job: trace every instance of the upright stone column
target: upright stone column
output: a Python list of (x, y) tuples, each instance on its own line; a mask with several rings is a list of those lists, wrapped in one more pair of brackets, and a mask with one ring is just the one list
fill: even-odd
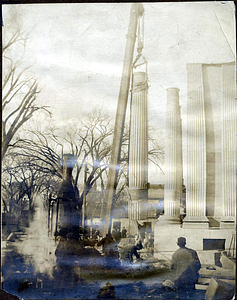
[[(155, 226), (154, 231), (154, 247), (160, 251), (175, 251), (177, 248), (177, 238), (184, 235), (183, 234), (180, 222), (180, 199), (182, 192), (183, 171), (182, 166), (182, 136), (181, 113), (179, 103), (179, 88), (168, 88), (167, 91), (166, 120), (165, 154), (165, 174), (166, 178), (164, 190), (164, 215), (159, 216), (158, 221)], [(164, 258), (157, 253), (156, 252), (156, 256), (159, 260)]]
[(138, 210), (137, 215), (138, 219), (143, 219), (147, 218), (147, 209), (148, 187), (147, 188), (148, 180), (148, 127), (147, 104), (147, 92), (148, 88), (147, 81), (147, 74), (144, 72), (134, 72), (133, 77), (132, 97), (131, 104), (130, 131), (129, 161), (129, 189), (132, 199), (132, 205)]
[(223, 64), (222, 67), (222, 135), (222, 195), (223, 211), (223, 215), (220, 226), (224, 228), (234, 227), (236, 207), (236, 114), (235, 83), (235, 64), (234, 63), (230, 64)]
[(165, 151), (165, 170), (166, 180), (164, 192), (164, 216), (160, 218), (180, 223), (180, 200), (182, 193), (182, 183), (183, 179), (182, 162), (182, 134), (181, 115), (179, 103), (179, 88), (168, 88), (167, 91), (166, 121), (166, 128)]
[(208, 220), (206, 216), (206, 140), (205, 121), (204, 98), (203, 83), (202, 64), (187, 64), (188, 76), (188, 88), (187, 111), (187, 176), (186, 199), (186, 216), (183, 224), (183, 228), (208, 228), (209, 226)]

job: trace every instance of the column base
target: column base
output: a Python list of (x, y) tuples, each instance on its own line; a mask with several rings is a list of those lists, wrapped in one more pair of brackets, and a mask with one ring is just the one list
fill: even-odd
[(205, 216), (186, 216), (183, 221), (183, 227), (184, 229), (201, 228), (209, 228), (209, 221), (207, 217)]
[(148, 199), (148, 189), (139, 188), (131, 187), (130, 189), (129, 187), (129, 192), (131, 196), (131, 198), (133, 201), (146, 200)]
[(226, 217), (222, 217), (220, 223), (220, 228), (223, 229), (235, 229), (236, 224), (235, 223), (235, 217), (231, 216), (224, 216)]
[(158, 224), (162, 225), (161, 224), (163, 225), (165, 223), (168, 225), (172, 225), (181, 224), (181, 221), (179, 217), (177, 216), (173, 216), (161, 215), (158, 219), (158, 223), (156, 224), (160, 225)]

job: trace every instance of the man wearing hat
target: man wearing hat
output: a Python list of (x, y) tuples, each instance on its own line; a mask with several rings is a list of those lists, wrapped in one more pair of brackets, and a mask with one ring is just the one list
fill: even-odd
[(186, 243), (186, 238), (182, 237), (178, 238), (177, 244), (180, 248), (173, 254), (172, 259), (172, 263), (171, 270), (175, 271), (174, 285), (176, 289), (180, 289), (191, 290), (195, 289), (195, 284), (198, 280), (199, 275), (198, 272), (200, 270), (201, 266), (198, 256), (196, 251), (185, 247)]

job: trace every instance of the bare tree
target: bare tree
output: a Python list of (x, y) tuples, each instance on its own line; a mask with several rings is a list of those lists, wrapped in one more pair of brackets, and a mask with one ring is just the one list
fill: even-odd
[[(17, 169), (18, 175), (22, 182), (25, 181), (23, 174), (27, 179), (27, 186), (32, 187), (33, 193), (40, 186), (39, 192), (47, 194), (57, 191), (63, 178), (63, 170), (62, 165), (63, 159), (63, 155), (69, 152), (74, 155), (77, 159), (76, 167), (73, 174), (74, 180), (73, 185), (79, 188), (80, 194), (80, 200), (91, 191), (93, 186), (100, 185), (100, 202), (97, 198), (97, 204), (103, 207), (103, 203), (105, 192), (107, 178), (112, 146), (113, 130), (113, 122), (109, 117), (100, 111), (89, 115), (75, 127), (70, 126), (63, 132), (54, 127), (50, 127), (44, 132), (37, 130), (28, 131), (28, 139), (19, 140), (15, 143), (14, 152), (10, 152), (6, 157), (14, 154), (15, 160), (19, 159), (14, 165), (13, 163), (7, 173), (13, 174)], [(121, 158), (118, 176), (118, 187), (116, 199), (118, 199), (126, 186), (128, 185), (128, 157), (129, 135), (128, 127), (125, 131), (122, 142)], [(153, 146), (149, 151), (149, 159), (154, 163), (159, 166), (163, 158), (163, 148), (158, 145), (156, 139), (150, 137), (150, 145)], [(79, 176), (84, 170), (85, 162), (87, 166), (87, 177), (85, 185), (79, 183)], [(86, 206), (91, 206), (95, 205), (94, 198), (89, 196)]]
[[(22, 156), (18, 156), (13, 153), (8, 153), (5, 157), (2, 167), (2, 178), (3, 176), (2, 185), (2, 198), (5, 208), (6, 212), (16, 215), (21, 213), (27, 199), (28, 206), (28, 210), (33, 213), (35, 206), (34, 199), (35, 201), (35, 195), (42, 194), (47, 194), (51, 187), (55, 186), (56, 181), (55, 180), (50, 173), (44, 173), (40, 172), (30, 163), (26, 157)], [(59, 182), (57, 183), (57, 190), (59, 186)]]
[(148, 156), (148, 160), (158, 167), (163, 174), (164, 174), (163, 170), (161, 166), (163, 165), (164, 161), (164, 147), (161, 143), (157, 138), (158, 134), (155, 128), (149, 127), (148, 133), (149, 133), (148, 139), (149, 143)]
[(2, 157), (4, 157), (8, 149), (13, 138), (21, 127), (25, 123), (31, 118), (36, 111), (41, 110), (49, 112), (46, 106), (41, 106), (37, 105), (36, 100), (37, 94), (40, 92), (37, 85), (37, 81), (30, 76), (27, 76), (27, 71), (29, 67), (22, 68), (21, 62), (11, 58), (8, 52), (13, 45), (18, 43), (21, 44), (26, 42), (26, 39), (20, 31), (16, 31), (13, 35), (5, 44), (2, 49), (3, 51), (4, 68), (3, 73), (3, 83), (2, 88), (3, 92), (2, 105)]
[[(84, 121), (79, 124), (78, 128), (69, 127), (65, 133), (59, 133), (55, 127), (48, 128), (48, 131), (43, 133), (37, 130), (29, 131), (30, 138), (28, 139), (17, 140), (14, 145), (14, 155), (21, 158), (26, 169), (32, 168), (41, 174), (47, 174), (62, 179), (62, 168), (63, 154), (69, 152), (74, 155), (77, 159), (76, 167), (74, 173), (74, 186), (78, 185), (79, 176), (86, 161), (89, 173), (86, 184), (86, 193), (88, 194), (91, 188), (98, 179), (102, 180), (103, 174), (108, 167), (113, 131), (110, 124), (112, 122), (107, 117), (97, 113), (97, 115), (89, 115)], [(18, 163), (17, 168), (21, 167)], [(83, 190), (81, 197), (83, 197)]]

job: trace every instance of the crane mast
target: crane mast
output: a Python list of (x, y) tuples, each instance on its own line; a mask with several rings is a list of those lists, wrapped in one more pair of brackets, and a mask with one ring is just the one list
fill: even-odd
[(110, 232), (112, 223), (112, 214), (114, 198), (116, 190), (117, 184), (118, 167), (120, 163), (120, 155), (123, 135), (127, 104), (129, 92), (131, 74), (132, 70), (133, 62), (134, 51), (136, 40), (136, 36), (138, 25), (139, 18), (144, 15), (144, 9), (142, 4), (136, 3), (132, 3), (130, 13), (130, 18), (126, 44), (122, 75), (118, 100), (115, 123), (111, 157), (107, 185), (105, 197), (105, 208), (103, 212), (103, 218), (104, 222), (103, 227), (103, 235)]

